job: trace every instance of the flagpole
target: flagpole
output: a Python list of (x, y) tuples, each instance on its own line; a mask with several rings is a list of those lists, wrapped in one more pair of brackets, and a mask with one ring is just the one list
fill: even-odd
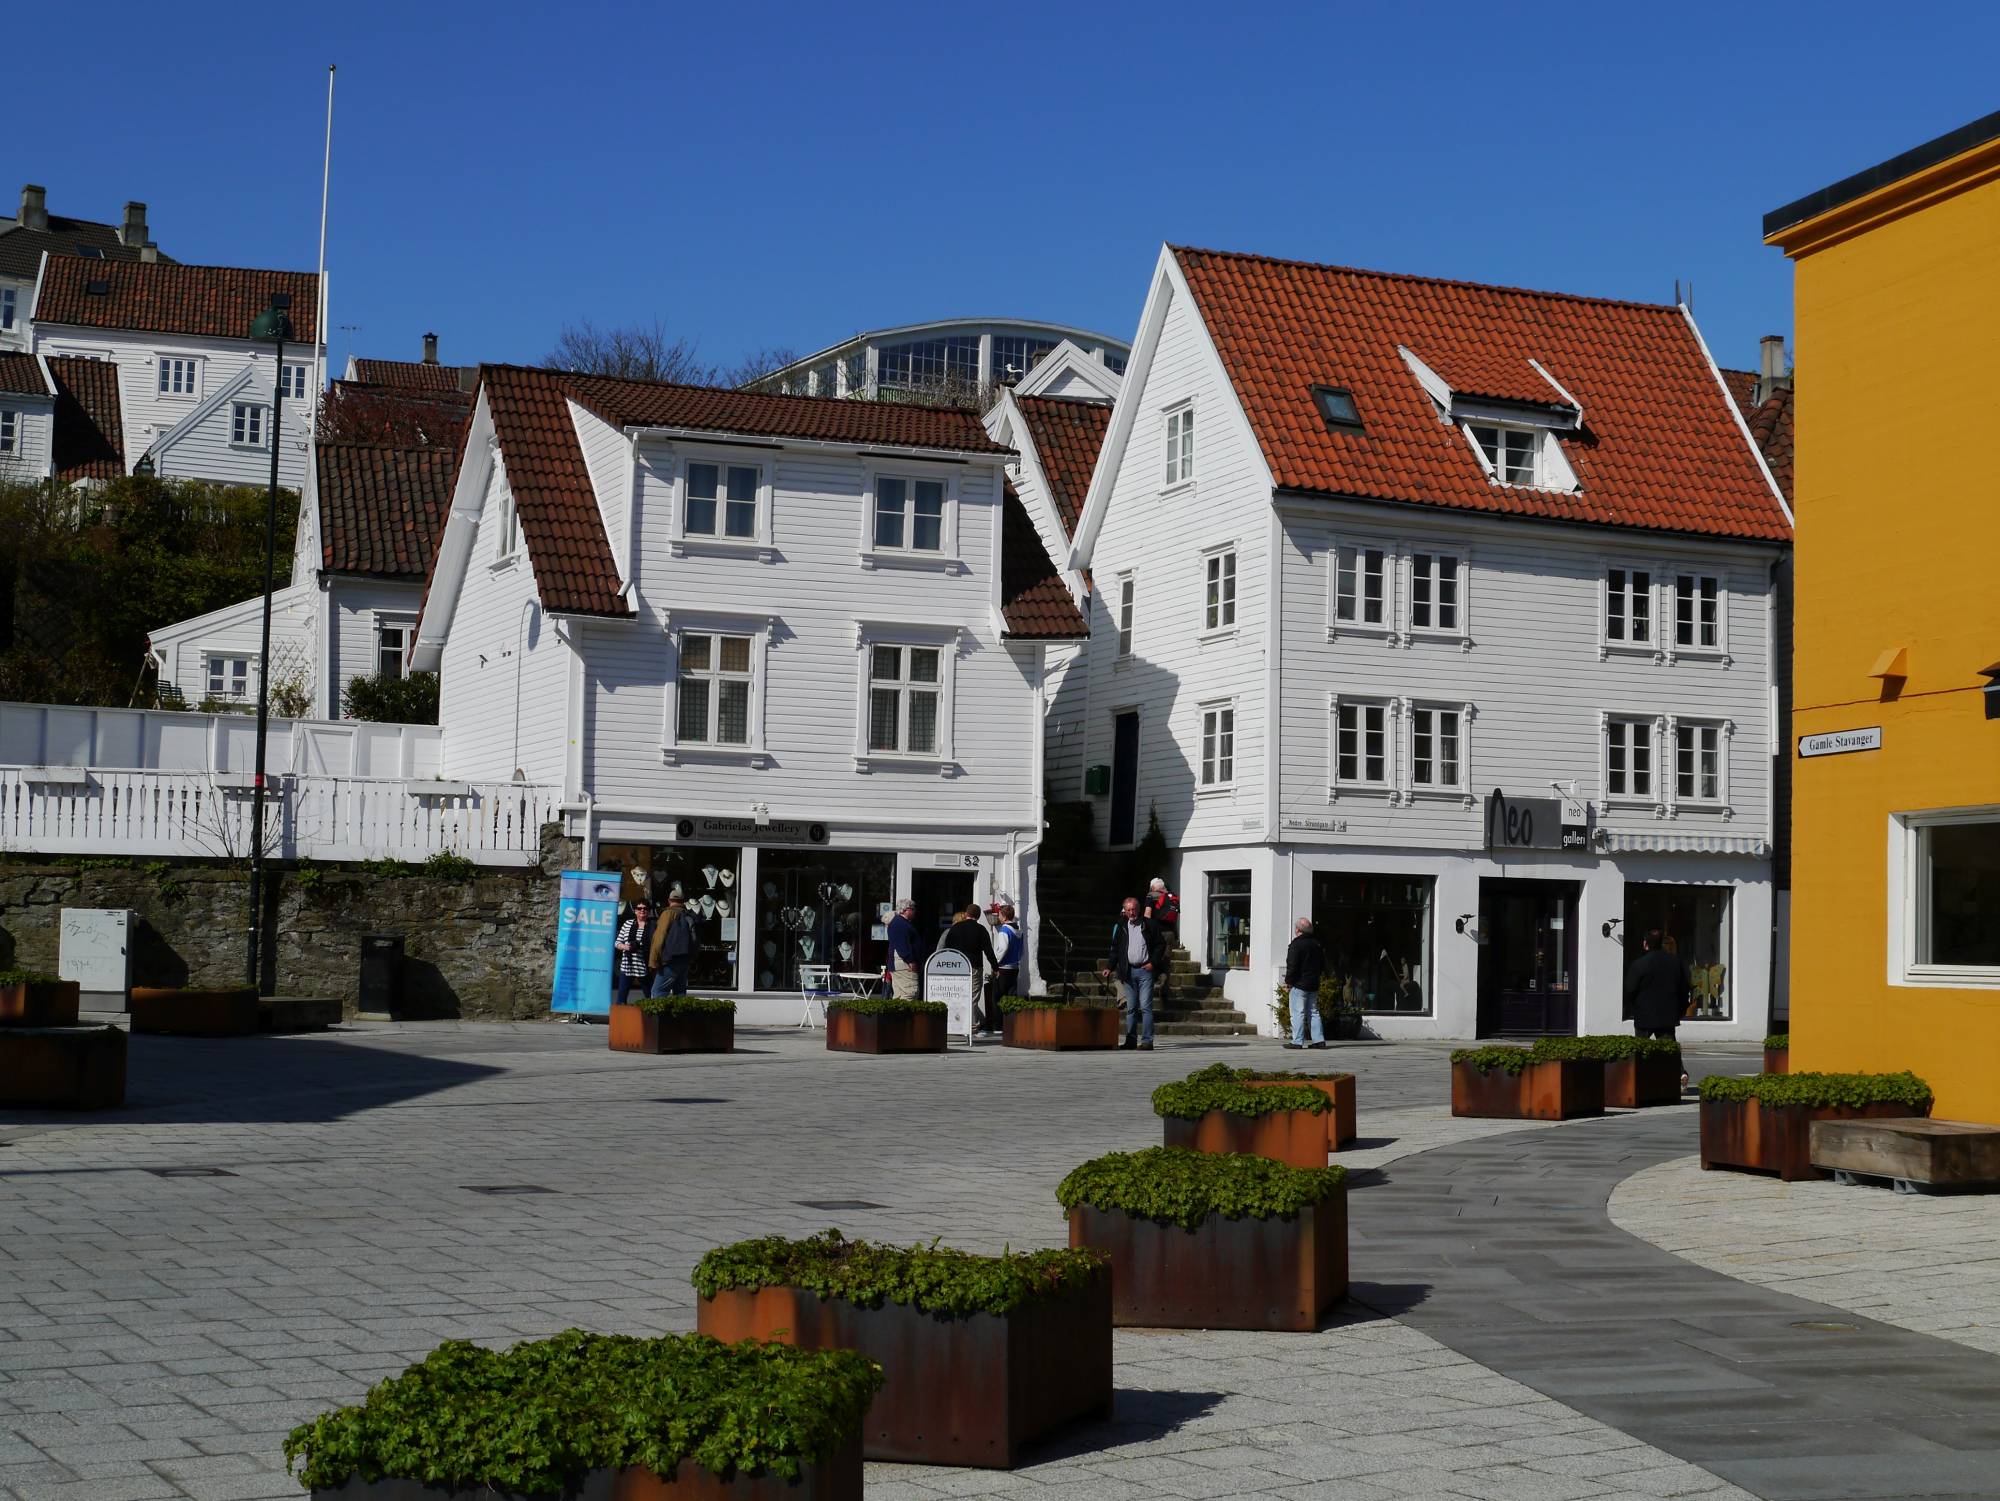
[(323, 398), (325, 382), (324, 351), (327, 346), (326, 319), (329, 303), (326, 287), (326, 242), (330, 178), (331, 138), (336, 65), (329, 65), (326, 110), (322, 189), (322, 209), (320, 225), (318, 261), (318, 305), (316, 309), (316, 332), (318, 348), (315, 355), (316, 384), (315, 389), (315, 415)]

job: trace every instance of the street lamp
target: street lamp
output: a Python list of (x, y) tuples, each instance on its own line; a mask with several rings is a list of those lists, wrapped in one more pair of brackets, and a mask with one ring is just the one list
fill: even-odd
[(259, 974), (262, 884), (264, 860), (264, 818), (269, 701), (269, 672), (275, 562), (275, 534), (279, 487), (279, 437), (284, 389), (284, 350), (294, 333), (289, 315), (290, 293), (272, 293), (267, 309), (256, 317), (250, 329), (251, 340), (271, 340), (274, 346), (273, 407), (270, 433), (271, 461), (267, 501), (266, 544), (254, 781), (247, 951), (247, 982), (252, 989), (262, 992)]

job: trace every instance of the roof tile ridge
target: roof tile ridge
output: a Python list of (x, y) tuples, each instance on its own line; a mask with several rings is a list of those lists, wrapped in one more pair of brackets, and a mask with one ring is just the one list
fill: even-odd
[(1109, 412), (1115, 404), (1109, 398), (1040, 394), (1022, 395), (1017, 393), (1015, 398), (1017, 402), (1034, 402), (1066, 405)]
[(316, 278), (318, 273), (309, 269), (302, 270), (276, 267), (243, 266), (162, 259), (150, 262), (142, 260), (100, 260), (94, 257), (77, 256), (61, 251), (50, 251), (51, 261), (86, 261), (99, 266), (111, 266), (142, 271), (147, 274), (160, 271), (209, 271), (232, 272), (257, 275), (274, 275)]
[[(857, 405), (855, 398), (794, 393), (756, 391), (737, 386), (725, 386), (586, 372), (562, 372), (575, 378), (616, 382), (652, 390), (664, 389), (815, 406), (851, 408)], [(959, 415), (978, 421), (980, 414), (967, 408), (947, 404), (897, 401), (893, 402), (874, 401), (863, 405), (909, 411)]]

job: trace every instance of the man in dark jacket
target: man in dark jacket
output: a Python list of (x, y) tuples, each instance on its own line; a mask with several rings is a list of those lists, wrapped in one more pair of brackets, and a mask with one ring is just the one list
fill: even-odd
[(1312, 1049), (1324, 1049), (1323, 1021), (1318, 1006), (1319, 990), (1324, 968), (1323, 949), (1313, 933), (1311, 918), (1302, 917), (1297, 920), (1294, 937), (1287, 950), (1285, 965), (1285, 983), (1289, 991), (1288, 1000), (1291, 1018), (1291, 1036), (1284, 1044), (1285, 1048), (1295, 1050), (1304, 1046), (1309, 1017)]
[[(976, 990), (984, 994), (984, 975), (988, 969), (998, 969), (997, 960), (992, 947), (990, 932), (980, 918), (980, 910), (976, 903), (960, 911), (940, 942), (940, 947), (962, 953), (972, 964)], [(991, 1034), (1000, 1031), (997, 1010), (991, 1010), (987, 1018), (984, 1030)]]
[(654, 974), (650, 989), (651, 996), (686, 995), (692, 961), (699, 947), (692, 920), (687, 914), (683, 897), (677, 893), (670, 896), (666, 913), (655, 928), (649, 947)]
[(1168, 962), (1168, 943), (1157, 921), (1142, 914), (1138, 898), (1128, 897), (1123, 902), (1121, 915), (1114, 927), (1108, 965), (1100, 971), (1102, 976), (1119, 980), (1128, 1017), (1126, 1036), (1121, 1048), (1153, 1049), (1154, 1013), (1153, 1004), (1157, 979), (1165, 974)]
[(1649, 930), (1642, 940), (1644, 952), (1625, 974), (1625, 996), (1637, 1036), (1674, 1039), (1679, 1020), (1684, 1016), (1689, 996), (1689, 977), (1686, 969), (1677, 956), (1666, 951), (1661, 930)]
[(917, 999), (920, 993), (917, 933), (914, 921), (915, 903), (910, 897), (901, 897), (895, 903), (895, 913), (885, 927), (891, 955), (890, 965), (892, 994), (901, 999)]

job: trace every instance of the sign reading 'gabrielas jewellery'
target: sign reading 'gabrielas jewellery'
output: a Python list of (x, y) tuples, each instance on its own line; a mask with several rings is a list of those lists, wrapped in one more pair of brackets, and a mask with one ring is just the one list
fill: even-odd
[(694, 817), (677, 820), (676, 839), (706, 843), (791, 844), (824, 845), (828, 839), (827, 825), (802, 821), (776, 820), (761, 823), (749, 818)]
[(1878, 750), (1882, 747), (1882, 728), (1877, 726), (1848, 730), (1820, 733), (1800, 737), (1798, 744), (1798, 756), (1806, 758)]

